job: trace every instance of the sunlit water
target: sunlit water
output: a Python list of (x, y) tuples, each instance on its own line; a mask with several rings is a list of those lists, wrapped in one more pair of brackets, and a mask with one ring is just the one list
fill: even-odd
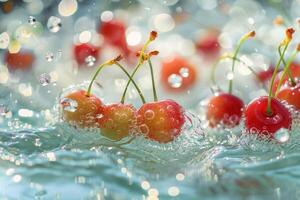
[[(186, 121), (181, 134), (175, 141), (167, 144), (161, 144), (148, 140), (141, 136), (126, 138), (118, 142), (114, 142), (102, 137), (98, 129), (90, 130), (77, 129), (63, 122), (60, 118), (57, 100), (53, 108), (47, 111), (35, 112), (21, 111), (18, 118), (11, 117), (8, 110), (2, 109), (0, 142), (0, 197), (10, 199), (135, 199), (200, 199), (230, 199), (234, 198), (243, 199), (264, 199), (268, 198), (277, 199), (295, 199), (299, 196), (300, 156), (299, 116), (295, 115), (294, 125), (290, 136), (284, 132), (278, 135), (278, 140), (260, 139), (241, 133), (242, 125), (232, 130), (222, 129), (212, 130), (206, 129), (206, 123), (201, 118), (201, 109), (194, 109), (186, 112)], [(71, 87), (65, 90), (61, 95), (75, 88)]]

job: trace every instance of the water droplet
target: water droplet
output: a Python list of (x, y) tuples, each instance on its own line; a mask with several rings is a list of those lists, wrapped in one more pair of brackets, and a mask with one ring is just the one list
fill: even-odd
[(233, 80), (234, 78), (234, 74), (231, 72), (229, 72), (229, 74), (228, 72), (226, 76), (228, 80)]
[(90, 55), (89, 56), (85, 58), (85, 62), (87, 66), (91, 67), (95, 65), (96, 59), (96, 58)]
[(51, 52), (47, 52), (45, 57), (48, 62), (52, 62), (54, 58), (54, 54)]
[(176, 88), (177, 88), (181, 87), (182, 83), (182, 77), (180, 75), (176, 74), (171, 74), (168, 78), (168, 83), (169, 83), (171, 87)]
[(288, 141), (290, 137), (290, 133), (289, 130), (285, 129), (286, 128), (282, 128), (280, 129), (274, 134), (274, 138), (278, 141), (282, 143), (286, 142)]
[(61, 103), (61, 104), (63, 108), (63, 110), (71, 112), (75, 112), (76, 110), (78, 105), (77, 101), (76, 101), (72, 99), (67, 98), (63, 98), (60, 103)]
[(52, 16), (48, 19), (47, 23), (47, 27), (49, 30), (49, 31), (54, 33), (58, 32), (61, 28), (62, 27), (61, 20), (60, 18), (53, 16)]
[(149, 132), (149, 129), (147, 125), (145, 124), (143, 124), (139, 126), (139, 128), (141, 132), (141, 133), (146, 134), (150, 133)]
[(152, 110), (148, 110), (144, 113), (144, 117), (148, 120), (152, 120), (154, 118), (155, 114)]
[(28, 23), (32, 25), (35, 23), (36, 23), (36, 21), (35, 17), (31, 16), (29, 16), (28, 19)]
[(185, 78), (189, 76), (189, 69), (185, 67), (182, 67), (179, 72), (181, 76)]
[(44, 86), (48, 85), (51, 81), (51, 76), (49, 74), (45, 73), (44, 73), (40, 75), (39, 81), (42, 86)]

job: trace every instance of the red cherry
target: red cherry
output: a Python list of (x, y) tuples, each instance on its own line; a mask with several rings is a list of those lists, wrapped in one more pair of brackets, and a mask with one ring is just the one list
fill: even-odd
[(7, 52), (5, 56), (5, 60), (10, 71), (21, 70), (26, 71), (30, 70), (33, 66), (34, 60), (35, 62), (35, 57), (33, 53), (29, 51), (21, 51), (17, 53), (11, 53)]
[(266, 70), (259, 71), (257, 74), (258, 75), (258, 79), (262, 82), (265, 82), (271, 79), (272, 76), (274, 71), (274, 67), (270, 66), (272, 67), (270, 67)]
[(248, 104), (245, 110), (245, 125), (248, 132), (250, 133), (254, 130), (257, 134), (262, 135), (269, 135), (273, 137), (275, 132), (282, 128), (290, 129), (292, 121), (291, 115), (289, 111), (280, 101), (275, 98), (271, 98), (271, 107), (272, 113), (270, 116), (266, 111), (268, 103), (268, 96), (263, 96), (255, 99)]
[[(300, 66), (299, 64), (294, 62), (295, 63), (292, 63), (289, 67), (289, 68), (291, 72), (291, 74), (293, 78), (298, 78), (299, 80), (300, 76)], [(276, 91), (277, 87), (279, 83), (279, 81), (282, 75), (283, 71), (278, 73), (274, 82), (274, 84), (272, 88), (273, 95)], [(282, 84), (285, 84), (289, 79), (288, 74), (286, 74), (283, 79)]]
[[(165, 88), (171, 91), (183, 91), (191, 87), (195, 84), (197, 77), (197, 71), (195, 67), (186, 60), (183, 58), (178, 56), (174, 56), (174, 57), (168, 59), (163, 62), (161, 67), (161, 71), (160, 76), (161, 74), (161, 80)], [(181, 85), (176, 86), (172, 86), (171, 82), (170, 84), (170, 78), (171, 80), (172, 76), (178, 76), (181, 80), (182, 78)]]
[(244, 106), (244, 105), (243, 101), (239, 98), (231, 94), (227, 93), (221, 93), (216, 96), (212, 97), (209, 101), (207, 108), (206, 116), (209, 122), (210, 127), (214, 127), (219, 124), (221, 123), (228, 127), (233, 127), (239, 124), (241, 119)]
[(199, 52), (205, 56), (212, 57), (214, 57), (218, 55), (220, 51), (220, 45), (218, 39), (218, 34), (214, 33), (209, 33), (200, 38), (196, 45)]
[(101, 134), (108, 138), (112, 140), (120, 140), (128, 135), (133, 132), (136, 126), (137, 117), (137, 113), (135, 108), (131, 105), (127, 105), (119, 103), (118, 104), (114, 104), (103, 107), (101, 111), (102, 117), (99, 117), (98, 122), (99, 126), (101, 130)]
[[(64, 120), (78, 127), (87, 128), (91, 127), (95, 127), (97, 120), (97, 116), (102, 108), (103, 105), (100, 99), (93, 95), (88, 96), (86, 95), (86, 91), (82, 90), (80, 90), (69, 94), (66, 96), (64, 98), (61, 102), (62, 108), (62, 115)], [(73, 107), (73, 103), (75, 104), (74, 108), (71, 107)]]
[(290, 82), (288, 82), (282, 87), (281, 88), (276, 97), (279, 99), (284, 100), (288, 102), (288, 104), (295, 106), (295, 108), (299, 110), (300, 108), (300, 83), (298, 80), (298, 83), (294, 86), (291, 85)]
[(137, 120), (138, 122), (138, 126), (141, 132), (148, 138), (155, 141), (162, 143), (167, 143), (172, 141), (178, 136), (179, 136), (183, 125), (185, 121), (182, 107), (179, 104), (172, 100), (163, 100), (163, 101), (148, 103), (144, 104), (138, 111), (138, 116)]
[(129, 52), (126, 40), (126, 28), (123, 22), (119, 20), (113, 19), (115, 20), (106, 21), (102, 22), (99, 28), (98, 32), (104, 37), (104, 41), (109, 44), (116, 47), (120, 48), (125, 54), (129, 53)]
[(82, 44), (76, 45), (74, 47), (74, 55), (75, 59), (77, 62), (79, 66), (84, 66), (86, 63), (86, 58), (89, 56), (93, 56), (97, 61), (99, 57), (100, 48), (95, 46), (91, 44), (85, 43)]

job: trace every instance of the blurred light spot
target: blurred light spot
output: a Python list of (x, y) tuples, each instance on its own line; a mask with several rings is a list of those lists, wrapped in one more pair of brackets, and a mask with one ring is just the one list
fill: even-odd
[(112, 12), (110, 11), (104, 11), (103, 13), (102, 11), (101, 17), (101, 21), (106, 22), (111, 21), (112, 20), (114, 16)]
[(215, 0), (198, 0), (200, 6), (205, 10), (210, 10), (214, 9), (217, 5), (217, 1)]
[(10, 176), (14, 174), (15, 173), (15, 169), (14, 168), (10, 168), (6, 170), (5, 174), (8, 176)]
[(5, 49), (7, 48), (9, 44), (10, 38), (9, 34), (6, 32), (4, 32), (0, 34), (0, 49)]
[(27, 8), (30, 14), (35, 15), (40, 14), (42, 11), (44, 7), (43, 2), (40, 0), (35, 0), (33, 1), (32, 1), (27, 4)]
[(169, 195), (174, 197), (179, 195), (180, 193), (180, 191), (178, 187), (173, 186), (168, 189), (168, 193)]
[(11, 41), (8, 47), (9, 52), (12, 53), (18, 53), (20, 51), (21, 47), (21, 45), (18, 41), (14, 40), (15, 41)]
[(147, 190), (150, 188), (150, 183), (147, 181), (142, 181), (141, 185), (142, 189)]
[(52, 161), (56, 161), (56, 157), (54, 153), (52, 152), (48, 152), (46, 155), (48, 159), (48, 160), (54, 162)]
[(160, 0), (162, 1), (164, 5), (171, 6), (176, 4), (179, 0)]
[(80, 43), (88, 43), (91, 39), (92, 36), (90, 31), (84, 31), (79, 34), (79, 39)]
[(148, 190), (148, 195), (151, 196), (157, 197), (159, 194), (158, 190), (154, 188), (152, 188)]
[(179, 181), (183, 181), (185, 179), (185, 175), (181, 173), (177, 173), (179, 174), (176, 174), (176, 180)]
[(6, 66), (2, 65), (0, 65), (0, 83), (3, 84), (7, 83), (7, 82), (9, 78), (9, 72)]
[(33, 115), (33, 111), (28, 109), (19, 109), (18, 114), (20, 117), (32, 117)]
[(254, 19), (250, 17), (251, 18), (247, 18), (249, 19), (247, 20), (250, 25), (253, 25), (255, 23)]
[(51, 81), (54, 82), (58, 81), (59, 76), (57, 72), (55, 71), (53, 71), (49, 73), (50, 77), (51, 77)]
[(163, 13), (163, 14), (156, 15), (154, 18), (154, 25), (155, 29), (159, 30), (157, 31), (166, 32), (170, 31), (175, 27), (175, 23), (172, 17), (168, 14)]
[(21, 83), (18, 88), (20, 93), (24, 96), (31, 96), (32, 94), (32, 89), (31, 84), (27, 84)]
[(13, 182), (17, 183), (21, 181), (22, 180), (22, 176), (18, 174), (16, 175), (14, 175), (12, 179), (13, 181)]
[(228, 49), (232, 48), (232, 44), (233, 46), (232, 41), (230, 35), (228, 33), (224, 32), (225, 33), (220, 34), (219, 39), (220, 44), (222, 48)]
[(58, 11), (61, 16), (65, 16), (65, 17), (73, 15), (77, 10), (78, 9), (78, 5), (76, 0), (61, 0), (61, 1), (58, 6)]
[(126, 31), (126, 40), (129, 46), (135, 46), (139, 44), (141, 42), (142, 36), (140, 32), (135, 30), (131, 30), (133, 31)]

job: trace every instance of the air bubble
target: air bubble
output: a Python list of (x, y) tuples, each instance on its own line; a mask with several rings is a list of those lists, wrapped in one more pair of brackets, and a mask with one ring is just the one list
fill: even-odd
[(1, 104), (0, 105), (0, 116), (6, 116), (6, 115), (9, 111), (5, 105)]
[(146, 134), (150, 133), (149, 132), (149, 129), (147, 125), (145, 124), (143, 124), (139, 126), (139, 128), (141, 132), (141, 133)]
[(154, 118), (155, 114), (152, 110), (148, 110), (144, 113), (144, 117), (148, 120), (152, 120)]
[(10, 38), (9, 34), (6, 32), (4, 32), (0, 34), (0, 49), (5, 49), (7, 48), (9, 44)]
[(176, 88), (180, 88), (182, 84), (182, 77), (180, 75), (176, 74), (171, 74), (168, 78), (168, 83), (169, 83), (171, 87)]
[(36, 21), (35, 17), (31, 16), (29, 16), (28, 19), (28, 23), (32, 25), (35, 23), (36, 23)]
[(282, 128), (280, 129), (274, 134), (274, 138), (278, 141), (282, 143), (287, 142), (290, 138), (290, 134), (289, 130), (285, 129), (286, 128)]
[(44, 86), (48, 85), (51, 81), (51, 76), (49, 74), (45, 73), (44, 73), (40, 75), (39, 81), (42, 86)]
[(234, 78), (234, 74), (232, 72), (228, 72), (230, 73), (227, 73), (226, 78), (229, 80), (233, 80)]
[(48, 20), (47, 25), (47, 29), (48, 27), (49, 31), (54, 33), (58, 32), (61, 28), (62, 27), (61, 20), (60, 18), (53, 16), (51, 16)]
[(187, 78), (189, 75), (189, 69), (185, 67), (182, 67), (179, 72), (182, 77)]
[(60, 103), (61, 103), (62, 107), (63, 105), (63, 110), (71, 112), (75, 112), (77, 109), (78, 104), (77, 101), (76, 101), (72, 99), (67, 98), (63, 98)]
[(96, 61), (96, 58), (90, 55), (91, 56), (86, 57), (85, 60), (86, 65), (90, 67), (94, 66)]
[(47, 52), (45, 57), (48, 62), (52, 62), (54, 58), (54, 54), (51, 52)]

